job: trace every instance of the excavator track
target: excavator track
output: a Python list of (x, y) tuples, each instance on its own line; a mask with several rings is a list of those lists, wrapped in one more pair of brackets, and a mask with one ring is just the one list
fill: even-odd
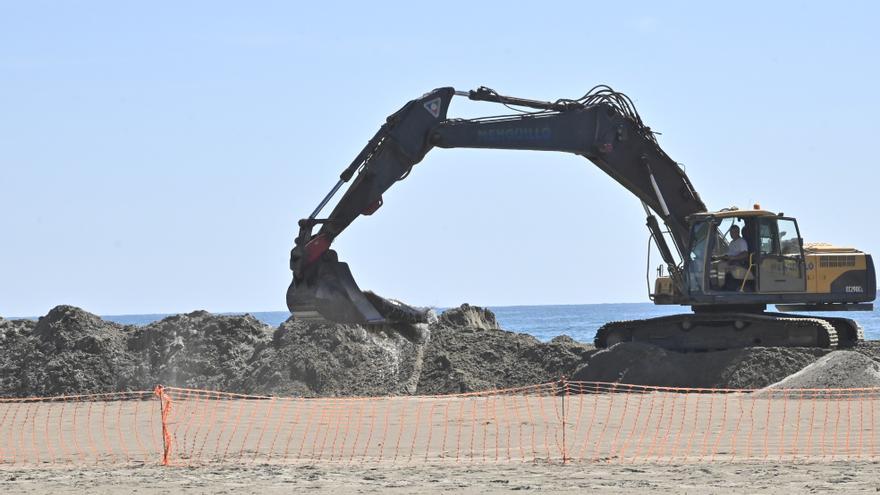
[[(836, 348), (838, 344), (838, 327), (826, 318), (792, 316), (769, 313), (697, 313), (676, 315), (649, 319), (610, 322), (600, 327), (594, 341), (597, 348), (606, 348), (620, 342), (642, 342), (677, 351), (703, 351), (750, 347), (807, 347)], [(844, 322), (838, 322), (841, 328), (848, 327)]]
[[(864, 341), (864, 330), (857, 322), (849, 318), (818, 316), (811, 315), (809, 318), (821, 319), (833, 325), (838, 335), (838, 348), (852, 348)], [(777, 313), (765, 312), (764, 314), (770, 315), (775, 317), (790, 318), (793, 316), (789, 313)]]

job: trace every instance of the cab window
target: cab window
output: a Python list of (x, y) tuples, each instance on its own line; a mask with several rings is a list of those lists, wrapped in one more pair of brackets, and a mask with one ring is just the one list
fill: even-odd
[(778, 222), (780, 253), (784, 256), (801, 256), (801, 251), (799, 237), (796, 225), (793, 220), (779, 219)]
[(760, 254), (767, 256), (778, 256), (799, 257), (801, 254), (801, 249), (799, 237), (796, 224), (794, 220), (786, 219), (769, 218), (767, 219), (762, 219), (759, 225), (759, 232)]
[(730, 231), (732, 227), (737, 226), (742, 233), (744, 227), (742, 222), (732, 218), (725, 218), (719, 222), (716, 233), (716, 237), (713, 244), (712, 254), (717, 257), (727, 254), (728, 247), (733, 240)]
[(778, 242), (773, 228), (775, 223), (771, 221), (761, 221), (759, 225), (759, 234), (760, 254), (765, 255), (778, 254)]
[(705, 257), (711, 224), (707, 220), (693, 225), (691, 232), (691, 246), (689, 255), (688, 270), (688, 282), (690, 290), (695, 291), (702, 292), (703, 288)]

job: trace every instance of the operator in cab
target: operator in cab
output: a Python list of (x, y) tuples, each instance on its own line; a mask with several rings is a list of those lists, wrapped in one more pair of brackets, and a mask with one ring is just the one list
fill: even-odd
[(744, 279), (750, 278), (747, 271), (749, 254), (747, 241), (740, 234), (740, 226), (734, 225), (729, 228), (729, 234), (731, 239), (724, 254), (720, 256), (714, 256), (713, 260), (721, 262), (717, 266), (719, 276), (723, 277), (719, 282), (721, 290), (737, 290), (741, 289), (745, 286)]
[(732, 240), (728, 246), (726, 254), (719, 258), (723, 261), (732, 262), (735, 264), (740, 264), (748, 258), (748, 245), (745, 239), (741, 237), (739, 226), (733, 225), (729, 232)]

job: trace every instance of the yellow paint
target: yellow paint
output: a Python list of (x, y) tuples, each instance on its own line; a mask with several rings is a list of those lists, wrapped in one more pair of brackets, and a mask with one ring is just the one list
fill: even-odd
[(805, 259), (807, 267), (807, 293), (831, 293), (831, 283), (846, 272), (854, 270), (865, 270), (867, 265), (865, 254), (852, 252), (836, 253), (826, 251), (825, 254), (813, 253), (807, 254)]
[(656, 295), (673, 297), (674, 293), (674, 289), (672, 279), (668, 276), (662, 276), (655, 279), (655, 287), (654, 294)]

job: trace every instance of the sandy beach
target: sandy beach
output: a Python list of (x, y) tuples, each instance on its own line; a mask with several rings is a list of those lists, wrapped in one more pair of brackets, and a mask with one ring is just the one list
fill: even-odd
[(105, 468), (90, 466), (74, 469), (0, 469), (0, 489), (5, 493), (97, 493), (116, 494), (131, 493), (152, 494), (175, 493), (201, 494), (214, 493), (429, 493), (453, 491), (457, 493), (562, 492), (643, 493), (649, 492), (704, 493), (794, 493), (817, 492), (876, 493), (880, 488), (880, 466), (872, 462), (836, 462), (803, 464), (785, 463), (642, 464), (629, 466), (573, 463), (567, 465), (524, 463), (494, 465), (448, 466), (427, 465), (402, 467), (384, 466), (271, 466), (175, 468), (145, 467)]

